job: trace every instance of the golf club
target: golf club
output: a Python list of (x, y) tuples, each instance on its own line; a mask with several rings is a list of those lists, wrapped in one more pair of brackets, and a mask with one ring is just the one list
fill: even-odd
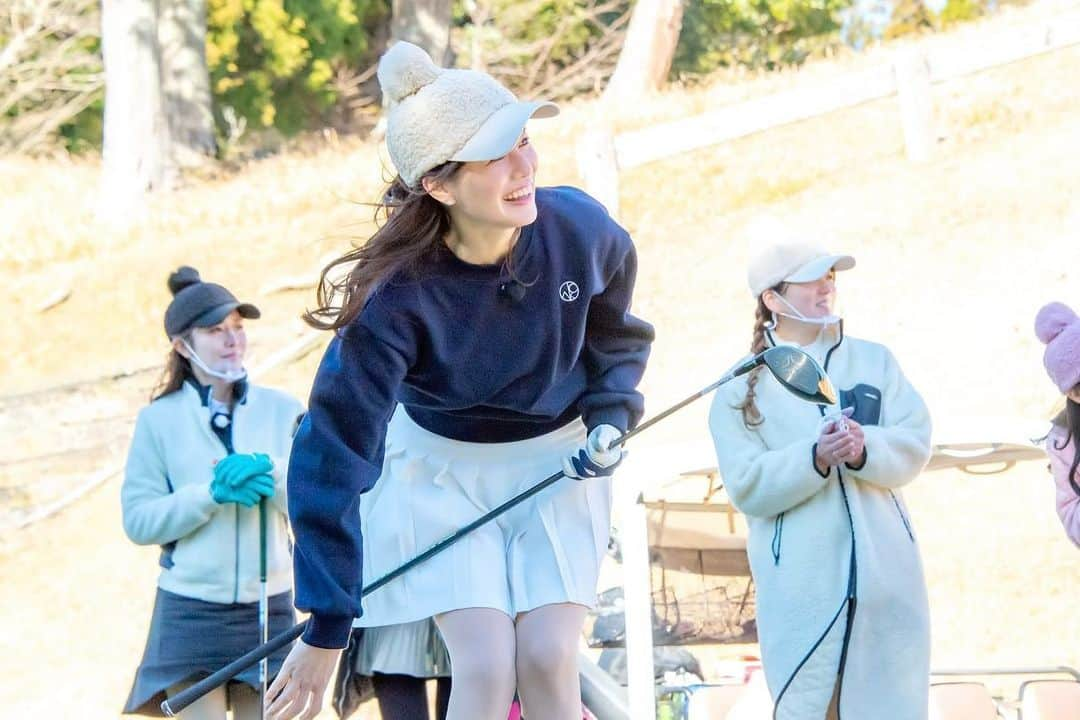
[[(620, 446), (631, 438), (699, 398), (737, 377), (763, 366), (790, 392), (806, 401), (823, 404), (836, 404), (836, 392), (824, 370), (810, 355), (797, 347), (784, 345), (769, 348), (739, 363), (715, 382), (614, 440), (608, 447)], [(163, 702), (160, 707), (166, 716), (173, 717), (193, 702), (230, 679), (257, 661), (261, 661), (302, 634), (307, 624), (306, 620), (235, 660), (213, 674)], [(550, 486), (565, 475), (559, 471), (510, 499), (364, 587), (359, 596), (364, 597), (452, 545), (469, 533)]]

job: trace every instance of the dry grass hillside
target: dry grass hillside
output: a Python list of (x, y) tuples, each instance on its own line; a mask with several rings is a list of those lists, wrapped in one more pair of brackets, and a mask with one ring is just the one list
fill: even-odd
[[(1045, 420), (1058, 401), (1044, 374), (1031, 323), (1040, 304), (1056, 298), (1080, 307), (1080, 133), (1080, 46), (935, 87), (935, 111), (941, 138), (931, 162), (915, 166), (905, 161), (895, 100), (885, 100), (626, 172), (622, 179), (623, 221), (636, 240), (641, 260), (635, 310), (657, 326), (657, 340), (643, 388), (654, 412), (715, 379), (748, 345), (752, 308), (743, 273), (751, 251), (743, 230), (764, 213), (831, 238), (833, 246), (855, 254), (860, 265), (841, 279), (841, 304), (849, 333), (887, 342), (933, 409), (939, 440), (990, 425), (997, 416)], [(122, 459), (132, 416), (147, 395), (154, 373), (69, 391), (11, 399), (12, 395), (155, 364), (166, 350), (161, 324), (167, 272), (187, 262), (261, 305), (265, 318), (249, 327), (256, 362), (302, 332), (298, 315), (312, 300), (311, 291), (261, 292), (274, 279), (315, 272), (319, 259), (369, 231), (370, 210), (356, 203), (375, 197), (383, 180), (382, 155), (373, 143), (319, 142), (153, 200), (146, 215), (124, 228), (108, 228), (93, 220), (98, 165), (92, 161), (0, 160), (0, 303), (6, 320), (0, 327), (0, 512), (60, 494), (64, 485)], [(0, 678), (0, 718), (116, 718), (142, 649), (153, 595), (156, 551), (128, 543), (119, 522), (118, 478), (113, 477), (65, 512), (21, 530), (0, 530)], [(930, 582), (935, 666), (1068, 664), (1080, 668), (1080, 553), (1064, 537), (1053, 511), (1052, 485), (1043, 463), (1034, 462), (998, 475), (975, 477), (952, 471), (925, 475), (907, 491)], [(672, 92), (616, 123), (624, 129), (705, 109), (881, 59), (872, 54), (826, 62), (798, 73)], [(534, 123), (532, 134), (541, 156), (540, 184), (579, 184), (572, 145), (598, 108), (582, 103), (569, 106), (559, 120)], [(704, 436), (704, 402), (642, 436), (640, 443)], [(319, 352), (261, 378), (305, 397)], [(72, 288), (69, 300), (43, 313), (38, 305), (61, 285)], [(1050, 7), (1038, 4), (990, 21), (1000, 27)]]

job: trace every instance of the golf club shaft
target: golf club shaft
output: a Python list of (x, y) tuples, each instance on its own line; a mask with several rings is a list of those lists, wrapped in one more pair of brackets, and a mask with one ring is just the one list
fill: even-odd
[(728, 373), (717, 382), (688, 397), (639, 425), (634, 429), (626, 432), (610, 443), (609, 448), (620, 446), (631, 438), (712, 391), (735, 377), (734, 373)]
[[(253, 663), (260, 661), (303, 634), (307, 624), (306, 620), (251, 651), (204, 679), (162, 703), (162, 711), (170, 717), (181, 711), (193, 702), (230, 679)], [(415, 557), (362, 588), (361, 597), (366, 596), (452, 545), (469, 533), (550, 486), (565, 475), (560, 471), (551, 475), (458, 530)], [(760, 354), (730, 371), (717, 381), (615, 439), (608, 447), (621, 446), (629, 439), (753, 367), (760, 359)]]
[[(260, 575), (259, 621), (260, 645), (266, 644), (269, 638), (269, 617), (267, 575), (267, 499), (263, 498), (259, 504)], [(260, 661), (259, 668), (260, 702), (259, 717), (263, 719), (268, 678), (268, 657), (263, 657)]]
[(635, 428), (623, 434), (609, 444), (609, 448), (620, 446), (639, 433), (647, 429), (691, 403), (713, 391), (736, 377), (744, 374), (761, 364), (764, 355), (764, 351), (741, 361), (734, 366), (718, 380), (686, 398), (639, 425)]

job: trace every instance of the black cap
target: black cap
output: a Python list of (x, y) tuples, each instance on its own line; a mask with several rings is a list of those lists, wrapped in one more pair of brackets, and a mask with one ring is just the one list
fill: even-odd
[(261, 314), (257, 307), (249, 303), (242, 303), (228, 290), (219, 284), (202, 282), (197, 270), (187, 266), (183, 266), (169, 276), (168, 286), (174, 297), (165, 313), (164, 324), (166, 333), (171, 339), (194, 327), (211, 327), (221, 322), (235, 309), (241, 316), (248, 319), (258, 319)]

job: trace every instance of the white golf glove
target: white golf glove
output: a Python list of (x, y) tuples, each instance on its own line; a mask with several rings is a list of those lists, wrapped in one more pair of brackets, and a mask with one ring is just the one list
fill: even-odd
[(623, 434), (616, 427), (604, 424), (596, 427), (589, 433), (585, 446), (575, 454), (563, 459), (563, 471), (566, 476), (578, 479), (603, 476), (611, 476), (623, 457), (623, 452), (620, 446), (609, 447)]

